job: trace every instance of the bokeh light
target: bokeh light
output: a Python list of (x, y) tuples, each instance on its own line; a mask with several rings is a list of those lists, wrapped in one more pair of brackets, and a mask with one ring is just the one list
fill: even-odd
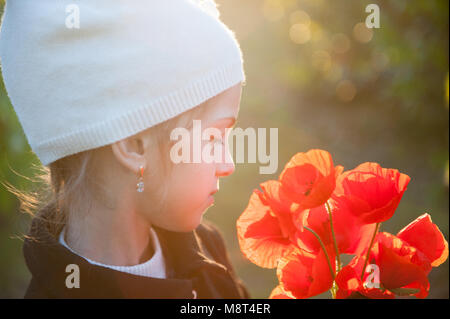
[(386, 53), (378, 51), (374, 51), (371, 58), (371, 63), (374, 70), (378, 72), (382, 72), (383, 71), (388, 67), (390, 60), (389, 56)]
[(336, 63), (332, 63), (330, 68), (325, 72), (325, 79), (331, 82), (338, 82), (342, 77), (344, 72), (343, 68), (340, 64)]
[(319, 70), (325, 73), (326, 72), (331, 68), (331, 63), (332, 65), (330, 54), (325, 50), (318, 50), (313, 53), (312, 58), (312, 65)]
[(335, 53), (342, 54), (346, 52), (350, 49), (351, 44), (350, 40), (348, 36), (342, 33), (340, 33), (334, 35), (331, 40), (332, 46), (332, 48)]
[(356, 94), (357, 90), (354, 84), (349, 80), (341, 80), (336, 87), (336, 95), (338, 99), (344, 102), (349, 102), (353, 100)]
[(308, 26), (310, 26), (311, 22), (311, 18), (310, 17), (305, 11), (299, 10), (294, 10), (290, 15), (290, 22), (292, 25), (297, 24), (302, 24)]
[(289, 35), (291, 40), (295, 43), (300, 44), (304, 44), (308, 42), (311, 38), (311, 34), (310, 29), (308, 25), (302, 24), (297, 23), (297, 24), (292, 25), (289, 31)]
[(360, 22), (356, 24), (353, 29), (353, 37), (358, 41), (362, 43), (367, 43), (371, 41), (373, 37), (373, 30), (366, 27), (365, 23)]
[(324, 34), (323, 29), (317, 22), (313, 21), (312, 20), (310, 26), (311, 36), (311, 40), (313, 43), (317, 43), (321, 42), (324, 38)]

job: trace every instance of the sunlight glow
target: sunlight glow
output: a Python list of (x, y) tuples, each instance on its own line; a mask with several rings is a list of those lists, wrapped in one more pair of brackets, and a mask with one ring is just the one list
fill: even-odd
[(262, 8), (264, 17), (268, 20), (271, 21), (276, 21), (281, 19), (284, 15), (285, 11), (281, 1), (277, 0), (265, 0)]

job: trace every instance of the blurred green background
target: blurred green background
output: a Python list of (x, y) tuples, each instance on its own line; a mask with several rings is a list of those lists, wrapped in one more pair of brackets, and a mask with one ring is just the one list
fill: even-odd
[[(325, 149), (333, 155), (334, 162), (350, 169), (365, 161), (379, 162), (383, 167), (396, 168), (410, 176), (412, 180), (394, 217), (382, 225), (382, 230), (395, 233), (424, 212), (428, 212), (449, 240), (449, 185), (448, 160), (449, 156), (448, 79), (448, 23), (448, 0), (394, 0), (388, 1), (332, 0), (217, 0), (223, 21), (235, 32), (244, 53), (247, 83), (244, 89), (237, 127), (277, 127), (279, 136), (279, 164), (277, 173), (272, 175), (259, 175), (259, 164), (237, 164), (235, 173), (221, 182), (221, 190), (216, 196), (216, 203), (204, 216), (218, 225), (225, 237), (232, 261), (238, 273), (254, 298), (267, 298), (277, 282), (274, 270), (262, 269), (247, 261), (240, 253), (236, 232), (236, 220), (246, 207), (252, 191), (263, 181), (277, 178), (284, 165), (293, 154), (315, 148)], [(17, 199), (0, 186), (0, 298), (22, 297), (30, 277), (22, 256), (22, 242), (18, 237), (26, 231), (30, 219), (19, 212)], [(2, 82), (0, 89), (0, 181), (7, 181), (22, 189), (29, 189), (32, 185), (26, 177), (34, 174), (30, 163), (40, 163), (31, 151), (8, 99)], [(449, 261), (430, 273), (431, 290), (429, 298), (449, 298)], [(367, 15), (365, 8), (370, 2), (380, 5), (380, 29), (367, 29), (363, 24)], [(329, 298), (328, 292), (316, 298)], [(0, 0), (0, 13), (4, 4), (4, 0)]]

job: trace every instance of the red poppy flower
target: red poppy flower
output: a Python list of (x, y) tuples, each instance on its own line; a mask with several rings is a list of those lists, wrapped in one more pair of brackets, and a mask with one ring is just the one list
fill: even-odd
[(276, 181), (270, 181), (260, 184), (263, 191), (255, 190), (251, 196), (248, 206), (237, 220), (237, 230), (240, 249), (247, 258), (258, 266), (266, 268), (275, 268), (280, 258), (295, 249), (293, 241), (296, 229), (293, 221), (294, 215), (291, 211), (291, 203), (284, 195), (280, 187), (280, 182)]
[[(333, 280), (328, 263), (323, 250), (320, 250), (318, 254), (312, 254), (302, 250), (297, 250), (292, 254), (288, 255), (281, 259), (277, 269), (277, 277), (284, 290), (288, 292), (293, 296), (298, 299), (308, 298), (324, 292), (331, 288)], [(334, 274), (335, 270), (335, 265), (334, 261), (335, 257), (333, 250), (329, 248), (328, 253), (331, 262), (331, 266)]]
[(311, 150), (306, 153), (298, 153), (292, 157), (285, 167), (280, 176), (280, 180), (286, 190), (286, 194), (295, 202), (299, 204), (302, 209), (314, 208), (323, 204), (328, 200), (336, 186), (336, 176), (342, 172), (342, 166), (334, 167), (331, 155), (327, 152), (322, 150)]
[(433, 223), (429, 214), (423, 214), (400, 231), (397, 235), (397, 237), (403, 240), (413, 247), (415, 247), (427, 256), (432, 266), (436, 267), (443, 263), (448, 257), (448, 244), (438, 227)]
[(349, 264), (342, 268), (336, 277), (336, 283), (339, 289), (338, 289), (336, 297), (339, 299), (356, 298), (360, 296), (372, 299), (391, 299), (395, 298), (395, 294), (385, 289), (378, 288), (365, 285), (362, 283), (369, 282), (374, 282), (369, 278), (370, 273), (365, 273), (361, 280), (361, 275), (364, 264), (364, 258), (360, 256), (355, 256)]
[[(308, 298), (327, 291), (332, 287), (336, 265), (336, 253), (356, 255), (351, 262), (338, 273), (335, 279), (338, 286), (337, 298), (393, 298), (397, 295), (413, 295), (419, 298), (425, 298), (429, 291), (428, 275), (432, 267), (440, 266), (448, 257), (448, 243), (428, 214), (424, 214), (404, 228), (395, 236), (388, 233), (376, 233), (368, 256), (368, 250), (378, 224), (392, 217), (411, 179), (397, 170), (382, 168), (379, 164), (368, 162), (342, 174), (342, 166), (334, 166), (330, 153), (320, 150), (313, 150), (296, 154), (285, 167), (278, 181), (269, 181), (261, 184), (261, 189), (253, 192), (248, 205), (237, 221), (238, 239), (241, 250), (246, 257), (261, 268), (277, 268), (278, 285), (273, 290), (268, 298), (279, 299)], [(371, 273), (362, 268), (369, 264), (375, 271)], [(378, 279), (378, 287), (370, 285), (372, 279)]]
[(390, 169), (382, 168), (379, 164), (367, 162), (360, 165), (354, 169), (343, 173), (338, 178), (336, 188), (334, 195), (346, 201), (347, 207), (351, 213), (360, 218), (362, 222), (367, 224), (383, 222), (392, 217), (405, 191), (411, 178), (395, 169)]
[[(361, 254), (367, 247), (373, 234), (375, 224), (364, 224), (346, 209), (342, 209), (339, 203), (331, 199), (329, 200), (333, 221), (333, 227), (339, 252), (341, 254)], [(303, 227), (306, 226), (318, 234), (325, 246), (334, 246), (328, 211), (324, 205), (303, 211), (297, 215), (295, 222), (298, 229), (295, 235), (296, 242), (299, 247), (307, 251), (315, 253), (321, 249), (321, 247), (316, 237), (308, 230)]]
[(336, 281), (340, 290), (338, 294), (340, 298), (346, 298), (354, 292), (357, 292), (370, 298), (393, 298), (395, 294), (409, 294), (414, 295), (419, 298), (424, 298), (428, 295), (429, 287), (427, 276), (431, 268), (427, 258), (419, 251), (394, 235), (382, 232), (378, 234), (370, 255), (368, 264), (373, 264), (377, 266), (379, 270), (379, 280), (380, 288), (370, 288), (366, 287), (367, 279), (369, 275), (366, 271), (361, 281), (361, 274), (363, 269), (365, 257), (357, 256), (337, 274)]
[[(425, 298), (429, 291), (429, 283), (427, 277), (432, 267), (440, 266), (448, 257), (448, 244), (438, 227), (432, 222), (429, 214), (423, 214), (400, 231), (397, 236), (387, 233), (379, 233), (371, 250), (369, 261), (379, 267), (380, 281), (383, 289), (387, 289), (396, 294), (410, 294), (420, 298)], [(376, 298), (375, 293), (380, 294), (379, 297), (392, 297), (383, 295), (384, 291), (368, 291), (362, 284), (360, 277), (364, 261), (363, 256), (356, 256), (349, 265), (345, 266), (337, 276), (336, 281), (340, 289), (339, 296), (344, 298), (356, 291), (371, 298)], [(368, 274), (364, 274), (365, 279)]]
[(374, 251), (375, 264), (380, 268), (380, 279), (383, 286), (392, 291), (399, 288), (413, 288), (419, 291), (413, 295), (419, 298), (424, 298), (428, 295), (429, 289), (429, 284), (427, 276), (431, 269), (431, 265), (428, 259), (424, 254), (414, 247), (409, 245), (401, 239), (389, 233), (379, 233), (377, 236), (377, 242)]

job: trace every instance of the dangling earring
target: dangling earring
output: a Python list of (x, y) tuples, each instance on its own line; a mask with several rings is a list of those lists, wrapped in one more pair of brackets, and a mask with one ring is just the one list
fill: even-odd
[(142, 166), (140, 166), (140, 174), (137, 185), (137, 191), (141, 193), (144, 191), (144, 183), (143, 179), (144, 167)]

